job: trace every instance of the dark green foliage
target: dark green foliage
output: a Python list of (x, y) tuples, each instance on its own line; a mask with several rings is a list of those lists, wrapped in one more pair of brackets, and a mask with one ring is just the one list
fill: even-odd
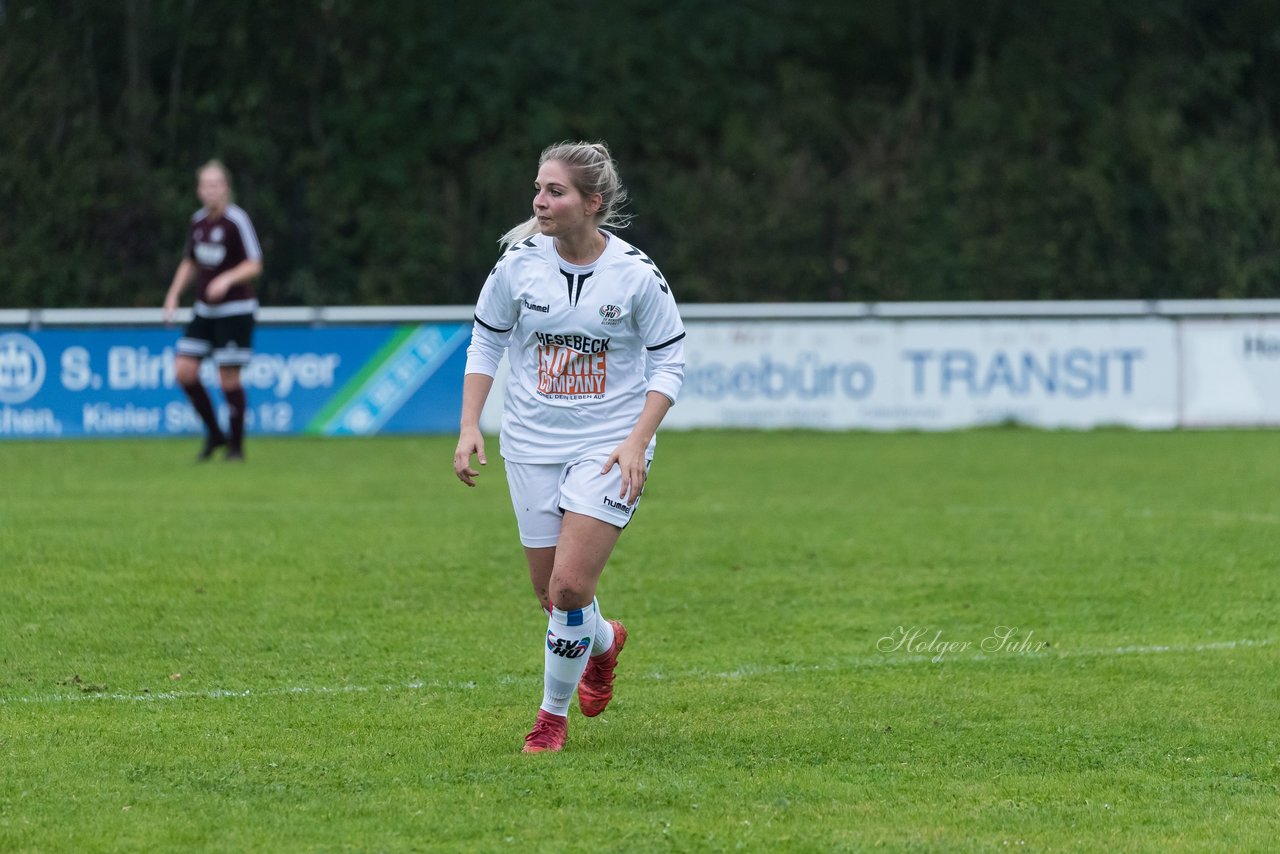
[(267, 257), (262, 293), (270, 304), (470, 303), (497, 253), (496, 238), (527, 213), (536, 155), (546, 143), (565, 138), (606, 139), (620, 160), (636, 219), (629, 236), (659, 261), (683, 301), (1275, 297), (1280, 276), (1280, 154), (1273, 135), (1280, 115), (1280, 7), (1268, 0), (1078, 0), (822, 0), (804, 3), (616, 2), (462, 4), (325, 0), (195, 2), (191, 0), (2, 0), (0, 21), (0, 307), (158, 305), (178, 258), (198, 164), (215, 155), (232, 167), (239, 201), (253, 214)]

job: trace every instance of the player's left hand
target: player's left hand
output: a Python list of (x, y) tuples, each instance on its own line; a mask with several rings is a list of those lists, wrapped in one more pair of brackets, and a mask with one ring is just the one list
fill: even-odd
[(616, 463), (620, 467), (622, 476), (620, 496), (628, 506), (634, 505), (642, 493), (646, 478), (645, 446), (627, 440), (618, 446), (610, 455), (602, 467), (601, 474), (607, 474)]
[(212, 280), (206, 290), (205, 295), (205, 301), (212, 303), (221, 302), (225, 297), (231, 286), (230, 282), (221, 275)]

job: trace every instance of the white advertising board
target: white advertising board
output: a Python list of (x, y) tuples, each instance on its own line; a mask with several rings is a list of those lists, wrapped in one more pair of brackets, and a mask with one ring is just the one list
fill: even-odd
[[(1049, 427), (1084, 428), (1112, 424), (1143, 428), (1280, 426), (1280, 300), (1203, 300), (987, 303), (770, 304), (685, 306), (687, 371), (683, 395), (664, 426), (678, 428), (950, 429), (1006, 421)], [(141, 353), (143, 336), (163, 330), (158, 309), (0, 310), (0, 438), (76, 434), (71, 422), (110, 428), (120, 413), (155, 413), (154, 402), (136, 395), (119, 401), (99, 401), (68, 421), (35, 395), (58, 377), (70, 392), (108, 390), (123, 393), (126, 377), (113, 374), (110, 354), (83, 359), (88, 341), (109, 333), (128, 336), (129, 346)], [(296, 336), (329, 325), (470, 323), (472, 306), (263, 308), (264, 335)], [(406, 415), (405, 431), (455, 430), (457, 404), (436, 400), (427, 415)], [(499, 431), (506, 370), (505, 360), (481, 420), (486, 434)], [(313, 428), (310, 422), (281, 420), (277, 405), (269, 422), (278, 429)], [(43, 345), (69, 339), (63, 357), (46, 360)], [(317, 342), (297, 340), (299, 352), (316, 350)], [(180, 397), (171, 406), (187, 416)]]
[(685, 381), (680, 400), (664, 422), (668, 428), (737, 427), (843, 429), (947, 429), (1011, 421), (1044, 427), (1084, 428), (1110, 424), (1146, 428), (1170, 428), (1177, 424), (1176, 325), (1166, 318), (1143, 319), (770, 322), (688, 323)]
[(1242, 319), (1212, 320), (1186, 319), (1181, 326), (1183, 360), (1182, 383), (1182, 424), (1189, 427), (1234, 426), (1280, 426), (1280, 319)]

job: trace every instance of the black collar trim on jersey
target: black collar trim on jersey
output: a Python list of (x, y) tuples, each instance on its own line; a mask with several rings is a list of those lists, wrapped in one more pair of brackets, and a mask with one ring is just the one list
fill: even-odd
[(561, 268), (560, 272), (566, 278), (568, 293), (568, 299), (571, 307), (576, 308), (583, 287), (588, 279), (592, 277), (594, 273), (594, 268), (585, 272), (575, 273)]

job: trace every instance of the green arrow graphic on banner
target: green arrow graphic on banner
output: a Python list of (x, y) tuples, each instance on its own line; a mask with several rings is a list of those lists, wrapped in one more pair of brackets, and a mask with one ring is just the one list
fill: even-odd
[(337, 435), (367, 435), (377, 432), (468, 338), (470, 330), (466, 325), (431, 324), (400, 328), (340, 390), (308, 424), (304, 432), (312, 434)]

